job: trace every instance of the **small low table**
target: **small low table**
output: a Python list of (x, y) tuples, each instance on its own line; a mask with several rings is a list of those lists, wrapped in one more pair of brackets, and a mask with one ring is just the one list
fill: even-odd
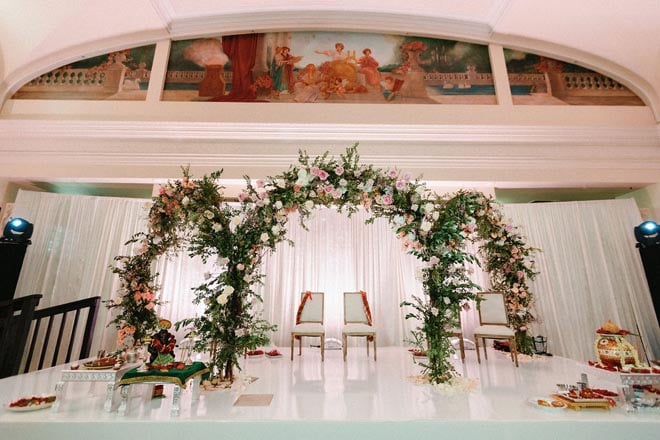
[(133, 384), (146, 384), (157, 385), (174, 384), (173, 397), (173, 401), (171, 411), (171, 416), (178, 416), (180, 411), (180, 404), (181, 388), (185, 389), (189, 381), (191, 384), (192, 398), (193, 402), (199, 399), (199, 386), (202, 376), (206, 374), (210, 371), (203, 362), (195, 362), (181, 370), (176, 369), (172, 369), (164, 371), (155, 369), (142, 372), (134, 368), (124, 373), (117, 386), (120, 387), (121, 400), (118, 411), (118, 415), (125, 415), (127, 410), (127, 406), (129, 394), (129, 387)]
[(112, 408), (112, 403), (115, 387), (118, 381), (125, 373), (133, 368), (138, 364), (126, 364), (117, 370), (111, 368), (103, 369), (86, 369), (82, 366), (78, 369), (70, 369), (62, 370), (61, 380), (56, 383), (55, 390), (56, 399), (50, 410), (57, 412), (60, 407), (66, 383), (71, 382), (102, 382), (106, 383), (106, 395), (103, 407), (105, 411), (110, 412)]

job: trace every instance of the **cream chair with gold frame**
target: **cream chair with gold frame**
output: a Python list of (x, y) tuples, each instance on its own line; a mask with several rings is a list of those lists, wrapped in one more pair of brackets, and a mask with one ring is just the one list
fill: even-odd
[(518, 366), (517, 350), (515, 338), (515, 333), (509, 326), (508, 318), (503, 294), (498, 292), (482, 292), (477, 295), (481, 298), (478, 305), (480, 325), (474, 329), (474, 339), (478, 363), (480, 363), (479, 344), (480, 338), (484, 349), (485, 358), (487, 360), (486, 339), (508, 340), (509, 344), (511, 357), (517, 368)]
[(303, 292), (301, 295), (301, 302), (302, 310), (299, 310), (299, 315), (296, 325), (292, 328), (291, 335), (291, 360), (293, 360), (294, 344), (295, 338), (299, 337), (299, 355), (302, 355), (302, 337), (316, 337), (320, 338), (320, 348), (322, 361), (324, 361), (325, 338), (324, 321), (324, 292)]
[(366, 298), (363, 299), (363, 292), (344, 292), (344, 325), (342, 331), (342, 340), (343, 358), (346, 362), (347, 354), (347, 345), (348, 337), (366, 337), (367, 356), (369, 356), (369, 348), (370, 338), (373, 343), (374, 361), (377, 359), (376, 336), (376, 332), (369, 318), (365, 309), (365, 304)]

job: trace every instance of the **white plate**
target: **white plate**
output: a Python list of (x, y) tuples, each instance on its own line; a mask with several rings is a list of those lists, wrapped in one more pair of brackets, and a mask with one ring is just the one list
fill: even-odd
[[(552, 406), (551, 401), (559, 399), (555, 399), (548, 397), (530, 397), (528, 400), (529, 403), (538, 408), (551, 411), (560, 411), (566, 409), (567, 405), (563, 402), (563, 406), (559, 407)], [(548, 403), (548, 406), (542, 405), (537, 402), (544, 401)]]
[(281, 353), (276, 355), (270, 355), (267, 353), (266, 352), (266, 356), (270, 358), (279, 358), (284, 356)]

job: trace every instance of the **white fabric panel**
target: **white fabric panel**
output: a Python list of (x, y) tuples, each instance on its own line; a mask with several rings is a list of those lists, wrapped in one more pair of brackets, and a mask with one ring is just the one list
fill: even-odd
[[(133, 234), (146, 229), (146, 218), (150, 204), (149, 200), (70, 195), (23, 191), (19, 191), (14, 208), (13, 217), (22, 217), (34, 224), (34, 231), (24, 261), (15, 296), (19, 297), (39, 293), (43, 296), (38, 308), (43, 308), (98, 295), (107, 301), (118, 288), (118, 278), (111, 273), (110, 267), (115, 256), (128, 254), (132, 251), (124, 244)], [(109, 319), (106, 307), (100, 307), (97, 320), (98, 324), (94, 337), (93, 348), (98, 346), (108, 349), (115, 349), (116, 331), (112, 328), (105, 328)]]
[(532, 327), (533, 333), (548, 336), (548, 352), (582, 361), (596, 359), (593, 344), (596, 336), (595, 331), (608, 319), (635, 333), (641, 334), (641, 338), (629, 336), (629, 340), (640, 349), (640, 358), (644, 357), (642, 347), (647, 349), (649, 357), (656, 358), (660, 355), (660, 333), (639, 253), (635, 246), (633, 228), (642, 221), (634, 199), (533, 204), (513, 204), (504, 206), (505, 213), (518, 225), (525, 225), (522, 229), (532, 246), (542, 249), (535, 258), (540, 275), (529, 285), (536, 296), (536, 315), (540, 318)]

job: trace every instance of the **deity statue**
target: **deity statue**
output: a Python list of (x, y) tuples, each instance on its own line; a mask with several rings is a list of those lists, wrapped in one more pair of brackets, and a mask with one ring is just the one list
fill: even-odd
[(175, 358), (174, 349), (176, 342), (175, 336), (169, 332), (172, 324), (169, 320), (161, 319), (159, 322), (160, 331), (152, 336), (152, 339), (148, 349), (150, 356), (150, 364), (153, 366), (163, 366), (172, 364)]

